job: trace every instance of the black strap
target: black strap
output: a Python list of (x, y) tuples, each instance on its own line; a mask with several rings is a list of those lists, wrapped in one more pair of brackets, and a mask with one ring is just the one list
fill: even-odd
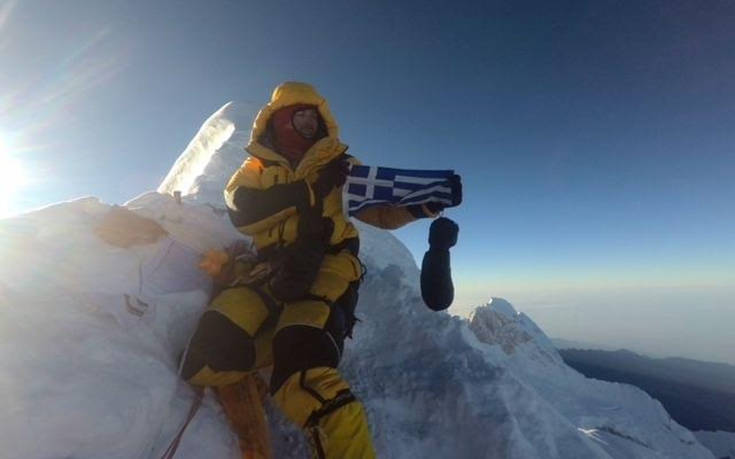
[(303, 389), (322, 404), (326, 403), (326, 400), (316, 391), (312, 388), (306, 384), (305, 380), (306, 374), (306, 370), (302, 370), (300, 373), (300, 377), (299, 382), (301, 388)]
[(321, 408), (311, 413), (304, 426), (310, 428), (317, 426), (320, 419), (328, 415), (342, 407), (350, 403), (357, 401), (356, 397), (352, 393), (350, 389), (345, 389), (337, 393), (335, 398), (325, 401), (321, 400), (323, 404)]
[(346, 249), (354, 256), (357, 257), (359, 253), (360, 242), (358, 237), (351, 238), (345, 239), (337, 244), (328, 246), (326, 252), (330, 254), (336, 254)]
[(311, 435), (317, 459), (326, 459), (326, 453), (323, 446), (320, 435), (319, 427), (315, 426), (308, 429)]
[(309, 300), (318, 301), (325, 303), (329, 306), (331, 307), (334, 303), (334, 302), (325, 297), (324, 297), (309, 293), (303, 296), (304, 301), (305, 300)]
[(195, 397), (184, 423), (177, 434), (162, 455), (160, 459), (173, 459), (178, 448), (184, 433), (189, 424), (196, 414), (202, 403), (203, 395), (203, 389), (199, 388), (195, 390)]
[(266, 294), (259, 285), (248, 285), (262, 300), (269, 312), (267, 318), (261, 326), (261, 330), (267, 328), (276, 324), (283, 309), (283, 305), (275, 301), (271, 296)]

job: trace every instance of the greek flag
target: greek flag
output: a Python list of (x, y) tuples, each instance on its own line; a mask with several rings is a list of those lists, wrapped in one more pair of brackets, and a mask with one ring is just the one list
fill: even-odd
[(433, 201), (451, 205), (452, 201), (452, 191), (448, 181), (454, 174), (454, 170), (423, 170), (401, 169), (372, 166), (357, 165), (352, 166), (343, 191), (344, 206), (349, 216), (353, 216), (362, 209), (372, 206), (390, 204), (400, 206), (425, 203)]

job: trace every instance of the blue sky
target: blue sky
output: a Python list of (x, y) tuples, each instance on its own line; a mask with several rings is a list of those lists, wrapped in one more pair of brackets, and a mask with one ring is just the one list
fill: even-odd
[[(732, 312), (735, 305), (721, 290), (735, 291), (735, 211), (735, 46), (735, 6), (730, 2), (641, 1), (475, 2), (195, 2), (0, 0), (0, 143), (25, 172), (25, 180), (5, 192), (4, 212), (11, 213), (82, 195), (93, 195), (117, 204), (145, 190), (154, 189), (207, 116), (231, 99), (263, 104), (275, 84), (288, 79), (313, 82), (330, 101), (351, 151), (366, 163), (406, 167), (454, 168), (464, 177), (465, 205), (447, 214), (461, 225), (460, 245), (453, 251), (458, 313), (494, 295), (504, 296), (526, 311), (549, 304), (577, 304), (583, 296), (585, 308), (603, 310), (610, 291), (625, 291), (665, 310), (670, 301), (658, 292), (676, 289), (703, 293), (703, 304)], [(428, 225), (423, 223), (397, 232), (418, 259), (424, 251)], [(553, 324), (542, 324), (560, 333), (575, 334)]]

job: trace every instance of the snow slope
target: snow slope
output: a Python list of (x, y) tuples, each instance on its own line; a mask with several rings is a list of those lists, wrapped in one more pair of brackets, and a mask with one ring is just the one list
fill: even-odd
[(710, 449), (718, 459), (735, 459), (735, 432), (730, 432), (718, 431), (714, 432), (704, 431), (695, 431), (694, 433), (696, 437), (702, 444)]
[[(195, 268), (203, 250), (229, 245), (240, 237), (224, 218), (221, 188), (243, 158), (253, 111), (248, 105), (228, 104), (210, 117), (156, 192), (146, 193), (126, 204), (126, 208), (160, 223), (170, 234), (156, 243), (123, 249), (105, 244), (92, 230), (111, 208), (91, 197), (64, 203), (0, 222), (0, 362), (0, 389), (5, 396), (0, 404), (0, 441), (3, 445), (0, 457), (49, 458), (158, 458), (184, 419), (192, 399), (191, 391), (176, 378), (178, 358), (206, 302), (210, 282)], [(355, 339), (347, 343), (342, 370), (367, 408), (379, 456), (389, 458), (710, 458), (714, 456), (688, 431), (674, 422), (657, 401), (632, 386), (589, 380), (565, 365), (541, 329), (503, 299), (494, 299), (467, 320), (428, 310), (421, 302), (418, 286), (419, 271), (407, 249), (388, 232), (359, 224), (362, 240), (361, 257), (369, 269), (361, 291)], [(238, 457), (236, 442), (210, 393), (182, 440), (176, 458)], [(277, 457), (305, 457), (303, 438), (270, 409)], [(166, 194), (178, 190), (185, 196), (180, 204)]]

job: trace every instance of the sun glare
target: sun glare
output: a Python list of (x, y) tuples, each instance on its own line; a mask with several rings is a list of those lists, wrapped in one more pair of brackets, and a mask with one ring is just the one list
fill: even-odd
[(14, 209), (15, 195), (26, 182), (27, 176), (25, 169), (21, 161), (14, 156), (12, 147), (7, 137), (0, 134), (0, 217), (5, 216), (19, 209)]

